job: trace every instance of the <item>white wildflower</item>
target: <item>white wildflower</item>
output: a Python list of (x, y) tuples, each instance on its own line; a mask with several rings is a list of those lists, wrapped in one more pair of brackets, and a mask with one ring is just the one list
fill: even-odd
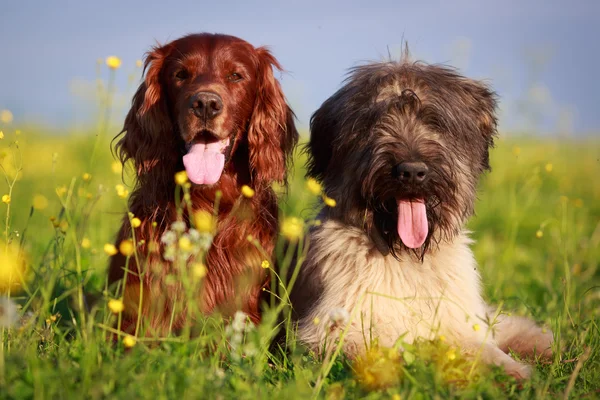
[(242, 311), (237, 311), (234, 316), (231, 326), (234, 332), (240, 333), (244, 333), (246, 330), (246, 326), (247, 324), (252, 325), (250, 321), (248, 319), (248, 315)]
[(198, 245), (203, 251), (207, 251), (210, 247), (212, 243), (214, 236), (209, 233), (202, 233), (199, 238), (198, 241)]
[(188, 230), (188, 233), (189, 235), (191, 240), (196, 242), (200, 240), (201, 235), (196, 229), (192, 228)]
[(13, 326), (18, 320), (18, 307), (10, 298), (6, 297), (0, 297), (0, 328), (9, 328)]
[(177, 236), (175, 232), (169, 230), (164, 233), (163, 234), (161, 238), (161, 242), (167, 245), (169, 245), (175, 243)]
[(251, 355), (247, 353), (256, 354), (256, 350), (251, 347), (247, 350), (248, 344), (244, 345), (244, 338), (245, 334), (253, 329), (254, 325), (250, 322), (247, 314), (241, 311), (237, 311), (234, 316), (232, 321), (226, 328), (225, 332), (228, 339), (231, 351), (230, 355), (233, 361), (239, 361), (242, 354)]
[(163, 256), (165, 260), (170, 261), (175, 261), (176, 251), (174, 246), (168, 246), (165, 250)]
[(335, 308), (329, 311), (329, 315), (330, 323), (332, 327), (341, 327), (346, 325), (350, 319), (350, 315), (348, 311), (342, 308)]
[(185, 222), (181, 221), (176, 221), (172, 223), (171, 228), (172, 231), (181, 233), (185, 231), (187, 227)]

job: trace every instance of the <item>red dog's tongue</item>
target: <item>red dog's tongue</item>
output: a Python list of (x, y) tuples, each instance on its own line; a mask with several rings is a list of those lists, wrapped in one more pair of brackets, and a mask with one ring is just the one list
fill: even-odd
[(196, 184), (213, 184), (218, 181), (223, 171), (225, 159), (223, 151), (229, 143), (229, 139), (210, 143), (197, 143), (192, 146), (187, 154), (183, 158), (183, 162), (189, 179)]
[(426, 207), (423, 201), (418, 200), (414, 201), (410, 201), (398, 200), (398, 223), (397, 227), (400, 238), (405, 245), (410, 248), (418, 248), (422, 246), (426, 239), (428, 234), (428, 224), (426, 212)]

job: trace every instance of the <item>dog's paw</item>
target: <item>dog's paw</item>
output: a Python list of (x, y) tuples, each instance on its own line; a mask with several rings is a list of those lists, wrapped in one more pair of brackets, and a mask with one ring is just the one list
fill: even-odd
[(538, 326), (535, 322), (528, 318), (522, 317), (506, 317), (501, 320), (497, 326), (497, 333), (495, 336), (499, 346), (505, 353), (512, 351), (524, 358), (532, 358), (539, 357), (543, 359), (550, 359), (552, 356), (553, 334), (551, 330)]
[(531, 366), (517, 362), (516, 361), (512, 363), (504, 366), (506, 373), (511, 376), (518, 380), (523, 380), (528, 379), (532, 376), (533, 369)]
[(534, 342), (533, 354), (543, 359), (547, 360), (552, 358), (553, 354), (552, 348), (554, 341), (554, 336), (552, 331), (541, 328), (540, 330), (532, 339)]
[(539, 358), (547, 360), (553, 357), (552, 346), (554, 341), (552, 331), (541, 328), (536, 326), (529, 329), (522, 335), (516, 336), (509, 342), (507, 347), (511, 350), (517, 353), (522, 357), (527, 358)]

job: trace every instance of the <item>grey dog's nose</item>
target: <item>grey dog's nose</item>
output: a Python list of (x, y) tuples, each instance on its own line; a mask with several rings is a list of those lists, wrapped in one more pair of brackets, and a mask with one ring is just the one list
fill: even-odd
[(199, 92), (193, 96), (190, 100), (190, 107), (196, 116), (200, 118), (204, 118), (208, 120), (213, 119), (222, 112), (223, 108), (223, 102), (221, 98), (218, 94), (211, 92)]
[(397, 165), (393, 168), (393, 173), (396, 178), (403, 183), (410, 184), (422, 184), (427, 179), (429, 170), (426, 164), (422, 162), (404, 162)]

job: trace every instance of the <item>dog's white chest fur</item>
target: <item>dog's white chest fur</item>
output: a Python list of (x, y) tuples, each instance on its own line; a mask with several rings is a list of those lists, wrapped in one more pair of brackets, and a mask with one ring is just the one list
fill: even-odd
[[(454, 342), (461, 342), (468, 338), (482, 341), (483, 337), (487, 307), (481, 296), (480, 278), (473, 255), (469, 247), (470, 241), (465, 234), (458, 235), (451, 243), (443, 243), (436, 249), (428, 253), (422, 262), (406, 255), (399, 260), (390, 255), (382, 256), (362, 230), (328, 220), (311, 237), (308, 261), (302, 268), (299, 284), (306, 285), (319, 284), (321, 293), (308, 314), (304, 315), (299, 324), (299, 335), (301, 340), (315, 348), (327, 338), (329, 313), (336, 308), (343, 308), (351, 314), (351, 324), (346, 337), (345, 352), (354, 353), (359, 351), (374, 338), (378, 338), (381, 345), (391, 346), (400, 338), (409, 343), (418, 338), (432, 339), (442, 334)], [(481, 329), (472, 328), (477, 323)], [(321, 322), (315, 325), (315, 318)]]

